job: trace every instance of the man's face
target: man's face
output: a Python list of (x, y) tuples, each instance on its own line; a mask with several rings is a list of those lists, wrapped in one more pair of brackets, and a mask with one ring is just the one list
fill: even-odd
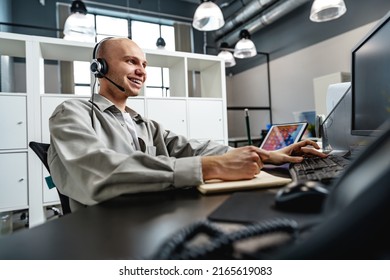
[(114, 40), (109, 43), (107, 50), (107, 62), (109, 66), (108, 74), (107, 75), (118, 84), (125, 89), (125, 94), (128, 96), (137, 96), (139, 93), (146, 79), (146, 69), (147, 61), (143, 52), (133, 41), (126, 39), (119, 40)]

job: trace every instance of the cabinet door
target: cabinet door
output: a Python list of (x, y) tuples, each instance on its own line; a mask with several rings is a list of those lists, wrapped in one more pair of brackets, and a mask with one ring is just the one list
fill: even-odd
[(27, 132), (26, 109), (26, 96), (0, 96), (0, 130), (2, 134), (0, 138), (0, 149), (23, 149), (27, 148)]
[(187, 136), (187, 128), (186, 105), (186, 100), (156, 99), (148, 99), (147, 102), (147, 117), (160, 123), (163, 125), (165, 129), (170, 130), (175, 133), (179, 135)]
[(191, 139), (208, 140), (208, 139), (215, 140), (224, 140), (224, 132), (223, 111), (222, 100), (189, 100), (188, 108), (189, 116), (189, 136)]
[(0, 211), (8, 209), (9, 210), (23, 209), (28, 207), (27, 190), (27, 158), (26, 153), (5, 153), (0, 155), (0, 176), (1, 180), (0, 189)]

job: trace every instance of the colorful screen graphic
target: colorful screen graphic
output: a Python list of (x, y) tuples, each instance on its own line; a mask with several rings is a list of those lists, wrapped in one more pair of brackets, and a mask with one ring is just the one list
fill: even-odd
[(303, 134), (305, 125), (303, 124), (292, 124), (288, 125), (283, 125), (273, 126), (267, 135), (262, 146), (263, 149), (271, 151), (272, 150), (276, 150), (285, 147), (298, 141)]

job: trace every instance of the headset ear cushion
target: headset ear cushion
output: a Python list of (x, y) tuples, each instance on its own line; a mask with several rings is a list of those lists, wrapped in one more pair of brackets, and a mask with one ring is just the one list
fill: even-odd
[(91, 72), (98, 78), (103, 78), (108, 72), (108, 66), (105, 60), (106, 59), (100, 58), (96, 59), (93, 59), (90, 66)]
[(108, 65), (105, 59), (101, 58), (96, 59), (100, 62), (101, 66), (100, 70), (100, 74), (103, 78), (108, 72)]

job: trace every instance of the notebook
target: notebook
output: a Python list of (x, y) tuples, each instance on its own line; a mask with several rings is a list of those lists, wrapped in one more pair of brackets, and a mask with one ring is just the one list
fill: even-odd
[(233, 181), (211, 180), (206, 181), (205, 183), (198, 186), (198, 189), (201, 193), (206, 194), (221, 192), (227, 192), (245, 190), (260, 188), (264, 188), (279, 187), (289, 183), (292, 181), (291, 178), (287, 178), (270, 174), (269, 172), (262, 171), (253, 178), (253, 179)]
[(290, 123), (274, 125), (270, 128), (260, 147), (261, 148), (269, 151), (276, 150), (297, 142), (301, 139), (305, 131), (308, 124), (305, 122), (299, 122), (297, 123)]

